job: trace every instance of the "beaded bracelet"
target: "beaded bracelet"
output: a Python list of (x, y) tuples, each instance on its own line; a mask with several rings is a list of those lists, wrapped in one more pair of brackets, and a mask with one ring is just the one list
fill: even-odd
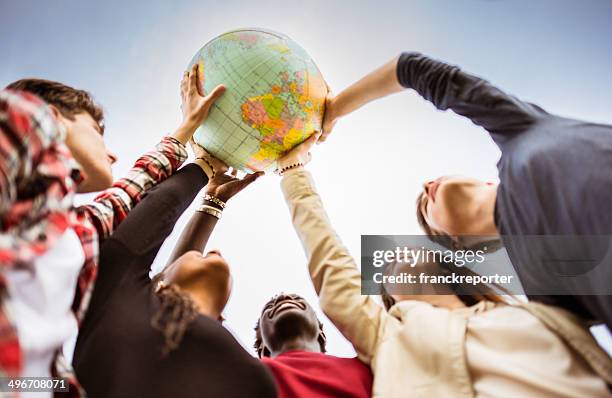
[(284, 167), (279, 170), (280, 169), (276, 169), (275, 172), (277, 174), (280, 176), (282, 176), (284, 172), (288, 171), (288, 170), (296, 168), (305, 165), (301, 162), (297, 162), (297, 163), (292, 164)]
[(205, 194), (203, 198), (204, 201), (208, 201), (213, 203), (217, 205), (222, 209), (225, 209), (226, 205), (226, 203), (218, 198), (208, 194)]
[(199, 157), (195, 159), (198, 160), (202, 160), (209, 166), (212, 171), (212, 176), (209, 178), (213, 180), (216, 174), (215, 170), (212, 164), (209, 160), (204, 157)]

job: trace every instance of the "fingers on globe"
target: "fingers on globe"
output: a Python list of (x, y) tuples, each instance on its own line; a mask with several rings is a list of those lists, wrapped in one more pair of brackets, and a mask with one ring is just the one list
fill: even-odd
[(181, 92), (185, 92), (187, 88), (188, 80), (188, 71), (185, 71), (181, 80), (180, 84)]
[(197, 78), (198, 80), (197, 73), (197, 64), (194, 64), (189, 73), (189, 89), (191, 93), (194, 93), (198, 91), (198, 83)]
[(260, 177), (266, 173), (262, 171), (259, 171), (251, 174), (247, 174), (242, 180), (245, 185), (246, 186), (250, 184), (256, 180)]
[(210, 94), (205, 97), (205, 101), (209, 108), (225, 91), (225, 86), (221, 84), (217, 86), (216, 86)]
[(321, 132), (319, 131), (315, 131), (307, 140), (305, 143), (305, 146), (307, 150), (310, 150), (315, 143), (319, 140), (321, 136)]

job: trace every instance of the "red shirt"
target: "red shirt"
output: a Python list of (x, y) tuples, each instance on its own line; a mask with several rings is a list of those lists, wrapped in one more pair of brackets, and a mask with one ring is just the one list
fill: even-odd
[(372, 386), (372, 374), (369, 367), (356, 358), (343, 358), (320, 353), (301, 351), (289, 351), (272, 358), (263, 357), (262, 361), (271, 371), (275, 379), (280, 398), (321, 398), (325, 397), (352, 398), (371, 398)]

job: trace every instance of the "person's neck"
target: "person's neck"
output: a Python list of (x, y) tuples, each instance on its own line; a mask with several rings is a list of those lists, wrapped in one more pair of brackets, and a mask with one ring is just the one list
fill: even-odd
[(279, 355), (289, 351), (299, 351), (314, 352), (321, 353), (321, 348), (319, 343), (317, 340), (298, 338), (285, 342), (279, 350), (271, 352), (271, 357), (273, 358)]
[(479, 206), (476, 210), (476, 216), (472, 219), (481, 221), (473, 223), (472, 227), (473, 227), (472, 235), (487, 236), (497, 236), (499, 235), (495, 221), (495, 208), (497, 192), (497, 186), (488, 186), (479, 193), (480, 197), (477, 202), (481, 204)]
[(183, 291), (189, 295), (196, 305), (199, 313), (205, 316), (209, 317), (213, 319), (218, 319), (220, 315), (214, 302), (205, 290), (199, 289), (182, 288)]

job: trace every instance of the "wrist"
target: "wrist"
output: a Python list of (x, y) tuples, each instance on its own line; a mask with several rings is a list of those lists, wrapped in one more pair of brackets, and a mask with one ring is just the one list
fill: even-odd
[(305, 169), (304, 165), (298, 165), (300, 166), (293, 167), (285, 170), (280, 173), (281, 176), (287, 176), (305, 170)]
[(217, 208), (222, 211), (223, 210), (224, 210), (226, 206), (227, 200), (221, 199), (219, 196), (208, 193), (207, 193), (203, 196), (202, 200), (202, 204), (209, 205), (213, 207)]
[(183, 126), (188, 129), (193, 129), (194, 132), (197, 129), (201, 123), (196, 117), (185, 116), (181, 122), (181, 126)]
[(281, 167), (280, 163), (275, 171), (275, 173), (281, 176), (287, 175), (288, 173), (304, 169), (304, 163), (302, 162), (297, 161), (293, 163), (289, 163), (282, 166)]
[(226, 206), (226, 202), (213, 195), (206, 193), (202, 199), (202, 203), (201, 204), (196, 211), (198, 212), (205, 213), (214, 217), (220, 219), (224, 210)]
[(185, 146), (189, 140), (193, 135), (198, 127), (196, 124), (183, 121), (171, 136), (178, 140)]
[(326, 113), (328, 118), (334, 122), (347, 114), (345, 104), (343, 93), (338, 94), (340, 95), (334, 97), (330, 99), (327, 105)]
[(198, 158), (194, 160), (194, 163), (198, 165), (204, 172), (210, 181), (214, 178), (215, 172), (210, 163), (211, 162), (207, 162), (202, 158)]

